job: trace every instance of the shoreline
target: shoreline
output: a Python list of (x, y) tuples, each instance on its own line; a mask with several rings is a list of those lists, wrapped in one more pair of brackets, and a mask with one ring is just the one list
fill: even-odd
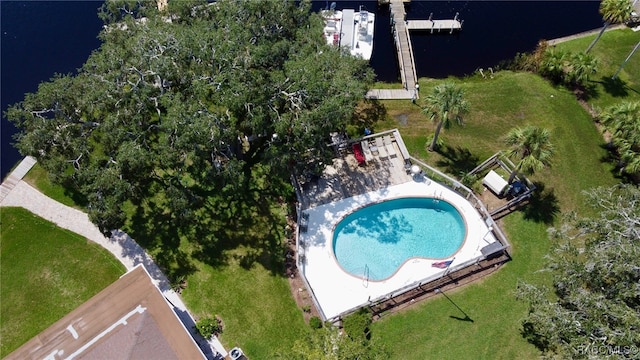
[[(600, 28), (595, 29), (575, 34), (570, 35), (563, 37), (547, 40), (547, 44), (551, 46), (568, 41), (588, 36), (597, 34), (602, 30), (601, 26)], [(623, 24), (617, 24), (608, 26), (605, 32), (608, 32), (614, 30), (618, 30), (626, 28), (627, 26)]]

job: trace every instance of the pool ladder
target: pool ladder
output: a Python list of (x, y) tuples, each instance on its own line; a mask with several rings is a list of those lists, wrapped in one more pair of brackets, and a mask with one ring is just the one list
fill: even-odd
[(368, 265), (365, 265), (363, 280), (363, 285), (366, 289), (368, 286), (370, 274)]

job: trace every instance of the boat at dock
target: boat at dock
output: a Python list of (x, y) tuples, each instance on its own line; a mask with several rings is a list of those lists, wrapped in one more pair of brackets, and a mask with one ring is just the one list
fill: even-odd
[(353, 56), (357, 56), (366, 60), (370, 60), (373, 50), (374, 29), (375, 21), (375, 14), (366, 10), (361, 6), (358, 11), (351, 9), (335, 10), (335, 3), (332, 3), (331, 8), (321, 12), (325, 22), (324, 33), (325, 38), (328, 44), (335, 46), (346, 47)]

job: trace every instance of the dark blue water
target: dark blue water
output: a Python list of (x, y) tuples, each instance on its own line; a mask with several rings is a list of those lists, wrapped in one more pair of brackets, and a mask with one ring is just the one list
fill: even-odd
[[(3, 113), (9, 105), (21, 101), (27, 92), (35, 92), (39, 83), (51, 78), (55, 73), (72, 73), (83, 64), (93, 50), (100, 46), (97, 36), (103, 23), (97, 18), (97, 11), (102, 3), (97, 1), (0, 1), (1, 61), (0, 85), (1, 89), (1, 109)], [(1, 175), (3, 179), (21, 158), (17, 150), (11, 146), (12, 137), (16, 130), (6, 119), (3, 114), (1, 126)]]
[[(463, 31), (454, 36), (444, 35), (412, 34), (418, 76), (440, 78), (454, 75), (461, 76), (472, 73), (478, 68), (496, 65), (500, 61), (513, 57), (515, 53), (532, 50), (540, 39), (549, 39), (596, 28), (602, 24), (597, 1), (429, 1), (413, 0), (408, 7), (408, 19), (425, 19), (433, 12), (435, 19), (453, 17), (457, 11), (464, 22)], [(6, 1), (0, 0), (1, 48), (1, 108), (4, 113), (8, 106), (21, 100), (26, 92), (34, 92), (40, 82), (50, 79), (54, 74), (74, 72), (100, 44), (96, 37), (102, 25), (96, 14), (101, 1)], [(397, 81), (398, 75), (395, 52), (390, 32), (388, 6), (377, 7), (377, 1), (336, 1), (338, 9), (349, 8), (357, 9), (361, 5), (376, 13), (376, 25), (374, 51), (370, 62), (379, 80), (390, 82)], [(1, 177), (4, 178), (21, 156), (11, 145), (15, 129), (3, 116), (1, 126)], [(318, 10), (328, 5), (328, 1), (313, 1), (313, 8)]]
[[(408, 19), (428, 19), (433, 12), (433, 19), (451, 19), (459, 12), (459, 19), (463, 20), (463, 28), (460, 33), (453, 35), (448, 34), (432, 35), (427, 32), (411, 32), (411, 38), (416, 64), (416, 69), (418, 77), (446, 78), (451, 75), (460, 76), (471, 74), (479, 68), (494, 66), (503, 60), (510, 59), (517, 53), (533, 50), (541, 39), (552, 39), (598, 28), (602, 25), (602, 18), (598, 11), (600, 1), (436, 1), (413, 0), (406, 6)], [(376, 11), (375, 43), (370, 63), (375, 70), (378, 80), (388, 82), (400, 81), (395, 51), (389, 23), (390, 19), (388, 6), (377, 6), (377, 1), (336, 1), (337, 9), (350, 8), (356, 9), (362, 4), (370, 11)], [(314, 2), (314, 6), (319, 9), (326, 6), (326, 2)]]

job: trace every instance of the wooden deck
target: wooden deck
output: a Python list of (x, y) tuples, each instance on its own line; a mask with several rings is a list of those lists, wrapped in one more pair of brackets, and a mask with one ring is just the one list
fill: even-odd
[(324, 171), (319, 177), (305, 181), (300, 181), (302, 208), (305, 209), (337, 201), (413, 180), (405, 168), (405, 164), (407, 151), (398, 132), (393, 130), (358, 139), (357, 143), (367, 142), (372, 153), (372, 159), (368, 161), (364, 165), (360, 165), (352, 152), (348, 152), (334, 159), (332, 164), (327, 166)]
[(26, 156), (18, 165), (4, 180), (0, 186), (0, 203), (7, 196), (20, 180), (24, 179), (23, 178), (35, 164), (37, 162), (36, 159), (30, 156)]

